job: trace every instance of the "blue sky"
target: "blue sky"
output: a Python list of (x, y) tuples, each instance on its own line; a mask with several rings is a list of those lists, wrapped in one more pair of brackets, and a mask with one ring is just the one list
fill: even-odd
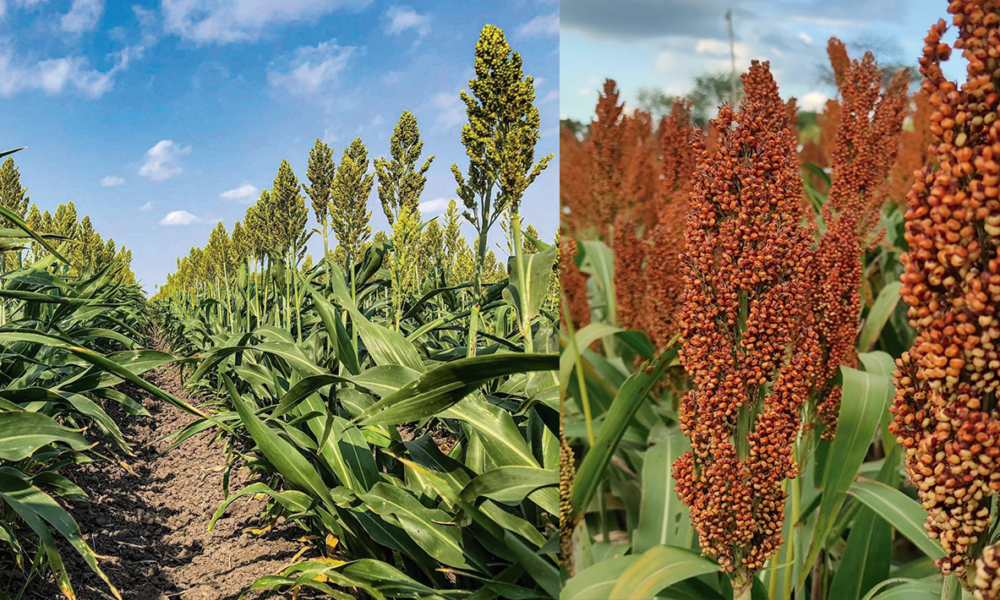
[[(627, 104), (634, 104), (639, 88), (658, 88), (676, 96), (690, 91), (695, 75), (730, 70), (730, 55), (725, 10), (733, 9), (736, 67), (743, 73), (753, 59), (769, 60), (783, 96), (796, 96), (801, 106), (814, 109), (836, 94), (835, 88), (821, 81), (821, 68), (828, 64), (825, 51), (828, 38), (835, 35), (845, 42), (852, 57), (859, 59), (864, 49), (871, 49), (882, 62), (916, 66), (927, 30), (940, 18), (948, 19), (946, 0), (624, 0), (612, 4), (597, 0), (561, 0), (561, 116), (587, 121), (592, 117), (598, 90), (607, 76), (617, 81)], [(953, 79), (964, 72), (958, 54), (945, 69)]]
[[(456, 194), (450, 164), (467, 165), (459, 133), (466, 116), (458, 94), (472, 75), (475, 42), (484, 23), (499, 25), (523, 58), (526, 72), (535, 77), (543, 130), (537, 156), (557, 152), (559, 104), (558, 3), (544, 0), (411, 2), (407, 4), (366, 0), (167, 0), (135, 3), (98, 0), (0, 0), (0, 104), (6, 116), (0, 126), (4, 147), (29, 146), (15, 157), (30, 197), (43, 211), (72, 200), (81, 214), (89, 214), (99, 233), (133, 250), (133, 271), (151, 294), (191, 246), (206, 244), (209, 230), (221, 219), (229, 229), (274, 177), (281, 160), (287, 158), (300, 179), (304, 179), (309, 150), (317, 137), (332, 145), (336, 161), (353, 138), (362, 137), (372, 158), (386, 154), (392, 129), (404, 109), (416, 114), (425, 144), (424, 155), (436, 154), (423, 197), (425, 219), (437, 215)], [(521, 207), (526, 219), (548, 239), (556, 234), (558, 199), (558, 164), (554, 162), (528, 192)], [(374, 188), (369, 203), (376, 232), (386, 225)], [(322, 241), (315, 235), (310, 247), (317, 258), (322, 252)], [(498, 227), (493, 248), (503, 239)]]

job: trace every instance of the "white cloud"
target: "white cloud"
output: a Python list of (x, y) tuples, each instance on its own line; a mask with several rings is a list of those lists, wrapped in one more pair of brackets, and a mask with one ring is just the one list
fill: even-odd
[(73, 0), (70, 11), (62, 16), (60, 20), (60, 26), (63, 32), (72, 33), (81, 33), (93, 30), (97, 26), (104, 9), (104, 0)]
[(180, 147), (171, 140), (162, 140), (147, 151), (145, 161), (137, 174), (153, 181), (163, 181), (179, 175), (183, 170), (179, 163), (182, 156), (190, 153), (191, 147)]
[(23, 91), (41, 91), (50, 96), (73, 88), (89, 98), (99, 98), (113, 87), (113, 76), (122, 68), (119, 64), (104, 73), (90, 67), (87, 58), (79, 56), (43, 60), (33, 64), (19, 64), (11, 51), (0, 51), (0, 96), (11, 97)]
[(305, 46), (296, 49), (294, 57), (288, 65), (288, 70), (284, 72), (273, 70), (267, 75), (271, 87), (284, 88), (295, 93), (314, 95), (320, 93), (331, 83), (335, 82), (358, 48), (351, 46), (340, 46), (333, 40), (319, 44), (315, 47)]
[(658, 71), (669, 71), (678, 65), (678, 61), (676, 55), (670, 51), (665, 51), (658, 54), (654, 62), (655, 68)]
[(398, 35), (408, 30), (413, 29), (421, 39), (431, 32), (430, 18), (425, 14), (421, 14), (407, 6), (393, 6), (388, 9), (384, 15), (385, 23), (385, 33), (388, 35)]
[(550, 15), (539, 15), (519, 27), (517, 31), (520, 36), (551, 36), (558, 35), (560, 23), (558, 13), (554, 13)]
[(439, 92), (432, 97), (431, 103), (438, 111), (435, 122), (444, 129), (449, 129), (464, 122), (466, 117), (465, 112), (465, 106), (460, 97), (457, 93)]
[[(697, 40), (695, 47), (696, 53), (712, 55), (729, 59), (731, 52), (729, 41), (719, 39), (704, 38)], [(745, 43), (738, 42), (734, 44), (732, 50), (735, 52), (738, 62), (742, 56), (749, 56), (749, 46)]]
[(802, 109), (808, 111), (817, 111), (822, 110), (829, 97), (822, 93), (816, 91), (805, 94), (802, 98)]
[(179, 210), (168, 213), (160, 222), (161, 225), (168, 226), (186, 226), (201, 221), (198, 217), (184, 210)]
[(401, 80), (401, 73), (397, 71), (388, 71), (381, 76), (381, 80), (383, 84), (388, 85), (394, 85)]
[(102, 186), (107, 187), (112, 187), (121, 185), (125, 183), (125, 179), (121, 177), (117, 176), (109, 175), (102, 178), (100, 182)]
[(808, 34), (804, 32), (800, 32), (797, 37), (801, 41), (805, 44), (811, 46), (813, 43), (812, 37)]
[(249, 202), (256, 199), (261, 191), (251, 184), (247, 183), (237, 188), (226, 191), (220, 194), (220, 197), (226, 199), (244, 202)]
[[(75, 91), (91, 99), (100, 98), (113, 88), (116, 76), (127, 69), (131, 63), (142, 58), (145, 51), (156, 43), (156, 35), (152, 32), (153, 24), (148, 12), (138, 7), (132, 7), (140, 24), (141, 35), (137, 43), (125, 46), (106, 55), (113, 63), (111, 67), (103, 71), (92, 66), (87, 57), (76, 55), (30, 61), (17, 56), (9, 45), (0, 44), (0, 97), (12, 97), (22, 92), (40, 91), (48, 95), (60, 94), (65, 91)], [(74, 0), (70, 12), (63, 15), (60, 25), (65, 32), (80, 33), (95, 28), (103, 10), (104, 0)], [(45, 0), (16, 0), (28, 8)]]
[(310, 21), (337, 11), (355, 12), (370, 6), (371, 0), (162, 0), (162, 10), (165, 31), (199, 44), (212, 43), (223, 44), (256, 40), (277, 25)]
[(542, 100), (543, 103), (546, 103), (558, 100), (559, 96), (559, 90), (550, 90), (545, 96)]
[(140, 210), (146, 212), (151, 211), (154, 205), (153, 201), (149, 201), (140, 207)]
[(443, 213), (446, 210), (449, 203), (449, 199), (443, 198), (439, 198), (419, 203), (419, 209), (422, 215), (430, 215)]

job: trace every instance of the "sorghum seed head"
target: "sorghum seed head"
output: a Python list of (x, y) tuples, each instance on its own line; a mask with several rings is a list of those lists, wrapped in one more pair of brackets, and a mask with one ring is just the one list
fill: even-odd
[(990, 497), (1000, 489), (1000, 472), (996, 469), (1000, 418), (992, 400), (996, 392), (1000, 362), (994, 341), (1000, 334), (997, 311), (1000, 306), (1000, 163), (1000, 123), (997, 119), (997, 57), (1000, 52), (1000, 21), (995, 0), (954, 0), (948, 8), (959, 31), (955, 46), (968, 61), (967, 80), (960, 86), (945, 79), (940, 64), (949, 58), (952, 49), (941, 40), (948, 26), (942, 19), (929, 30), (920, 64), (923, 93), (932, 109), (929, 118), (933, 159), (919, 171), (907, 197), (906, 238), (909, 249), (904, 256), (901, 295), (916, 335), (912, 348), (897, 360), (896, 387), (890, 430), (904, 448), (907, 471), (929, 516), (925, 527), (948, 555), (937, 562), (943, 573), (963, 574), (973, 562), (972, 548), (989, 527)]
[[(695, 386), (681, 401), (681, 430), (692, 439), (692, 450), (674, 462), (674, 475), (680, 497), (689, 506), (704, 554), (717, 558), (723, 571), (753, 575), (780, 547), (785, 497), (781, 482), (798, 472), (789, 449), (799, 429), (799, 408), (815, 375), (813, 361), (817, 348), (815, 334), (801, 327), (806, 305), (810, 235), (800, 225), (802, 209), (797, 157), (787, 129), (787, 114), (766, 64), (754, 63), (743, 84), (747, 94), (737, 113), (725, 105), (712, 125), (719, 136), (716, 150), (708, 152), (700, 135), (694, 138), (697, 161), (691, 196), (683, 268), (685, 295), (681, 310), (682, 360)], [(736, 446), (738, 412), (749, 406), (759, 406), (755, 424), (745, 438), (747, 456), (741, 456)]]

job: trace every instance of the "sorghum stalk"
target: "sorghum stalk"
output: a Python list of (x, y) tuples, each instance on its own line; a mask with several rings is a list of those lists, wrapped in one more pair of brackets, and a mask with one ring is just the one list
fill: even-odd
[[(748, 594), (755, 574), (780, 547), (786, 494), (781, 483), (799, 472), (791, 450), (800, 426), (799, 411), (815, 372), (816, 337), (802, 324), (807, 305), (808, 284), (805, 276), (809, 258), (810, 232), (801, 227), (802, 208), (797, 156), (787, 128), (787, 113), (766, 64), (754, 62), (743, 83), (747, 94), (737, 113), (725, 105), (713, 125), (718, 135), (717, 150), (708, 153), (699, 134), (694, 141), (698, 159), (691, 196), (683, 267), (685, 296), (680, 316), (682, 343), (681, 359), (695, 386), (684, 398), (680, 410), (681, 430), (692, 440), (692, 449), (673, 464), (678, 493), (689, 508), (704, 554), (718, 559), (721, 569), (730, 574), (736, 598)], [(746, 435), (739, 445), (739, 430), (745, 426)]]
[[(955, 572), (965, 591), (976, 589), (981, 598), (995, 598), (992, 582), (972, 569), (991, 527), (991, 498), (1000, 488), (1000, 444), (1000, 416), (996, 405), (998, 354), (1000, 291), (1000, 122), (997, 118), (1000, 42), (1000, 8), (994, 0), (955, 0), (948, 6), (959, 35), (954, 45), (968, 61), (966, 81), (960, 86), (945, 79), (940, 64), (949, 58), (952, 48), (941, 40), (948, 26), (942, 19), (929, 31), (920, 63), (922, 90), (932, 108), (931, 123), (933, 164), (920, 170), (907, 197), (906, 235), (909, 251), (903, 256), (902, 299), (909, 305), (908, 316), (917, 333), (912, 348), (896, 361), (896, 395), (891, 410), (895, 418), (889, 428), (905, 451), (905, 467), (929, 517), (925, 525), (931, 538), (938, 539), (947, 555), (936, 562), (945, 576)], [(987, 548), (982, 557), (984, 569), (993, 561), (993, 549)]]

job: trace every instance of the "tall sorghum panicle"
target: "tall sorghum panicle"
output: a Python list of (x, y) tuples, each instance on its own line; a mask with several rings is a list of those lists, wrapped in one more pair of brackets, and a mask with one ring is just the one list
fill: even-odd
[(896, 361), (896, 392), (890, 429), (904, 448), (906, 468), (928, 515), (925, 527), (948, 554), (937, 562), (943, 573), (956, 572), (966, 590), (974, 587), (967, 571), (976, 558), (990, 523), (991, 496), (1000, 490), (1000, 473), (996, 467), (999, 455), (1000, 415), (996, 408), (997, 374), (1000, 364), (996, 343), (1000, 330), (996, 315), (1000, 306), (1000, 173), (1000, 122), (997, 118), (997, 77), (1000, 48), (1000, 8), (994, 0), (956, 1), (948, 8), (959, 31), (955, 46), (968, 61), (966, 81), (960, 87), (945, 79), (940, 65), (952, 51), (942, 39), (947, 27), (942, 19), (929, 31), (921, 60), (922, 88), (933, 111), (930, 117), (935, 165), (924, 165), (907, 197), (906, 235), (909, 251), (903, 257), (902, 298), (909, 306), (909, 321), (917, 332), (912, 348)]
[[(831, 383), (841, 366), (855, 367), (857, 362), (855, 343), (860, 324), (862, 275), (862, 254), (880, 239), (875, 234), (886, 195), (886, 179), (895, 159), (899, 135), (906, 112), (908, 72), (900, 71), (882, 92), (881, 74), (871, 53), (866, 53), (862, 60), (849, 62), (838, 79), (841, 93), (840, 120), (831, 154), (832, 186), (822, 214), (827, 229), (818, 242), (810, 272), (814, 292), (811, 296), (815, 325), (823, 350), (823, 358), (816, 387), (819, 398), (817, 409), (819, 419), (826, 425), (822, 437), (830, 440), (835, 434), (842, 390)], [(831, 48), (842, 47), (834, 37), (830, 44)]]
[(625, 174), (625, 159), (629, 156), (628, 143), (628, 125), (623, 115), (624, 104), (618, 104), (619, 93), (614, 80), (608, 79), (605, 83), (596, 108), (597, 119), (591, 123), (589, 145), (591, 161), (592, 203), (590, 208), (600, 236), (606, 236), (622, 204), (622, 193)]
[(815, 335), (802, 325), (809, 291), (805, 277), (810, 247), (809, 231), (801, 227), (802, 209), (797, 157), (787, 129), (787, 114), (766, 65), (754, 63), (744, 81), (747, 94), (737, 114), (726, 105), (712, 124), (719, 136), (717, 151), (709, 153), (698, 135), (694, 141), (698, 160), (693, 182), (683, 267), (686, 294), (681, 311), (682, 361), (695, 385), (681, 403), (680, 428), (691, 439), (692, 449), (673, 464), (678, 493), (689, 508), (704, 554), (717, 558), (723, 571), (730, 572), (737, 595), (744, 592), (757, 572), (781, 545), (785, 498), (781, 483), (799, 472), (791, 451), (800, 425), (799, 411), (814, 375)]
[(842, 89), (852, 64), (845, 46), (842, 41), (835, 37), (831, 37), (828, 41), (827, 52), (833, 73), (835, 82), (838, 89)]
[(658, 143), (651, 115), (647, 112), (638, 110), (626, 120), (628, 132), (626, 140), (628, 152), (623, 167), (625, 171), (622, 194), (624, 205), (618, 213), (628, 216), (636, 226), (650, 229), (656, 218), (657, 168), (655, 161)]
[(656, 223), (651, 233), (651, 245), (648, 252), (645, 271), (647, 282), (643, 303), (646, 322), (645, 331), (656, 347), (663, 348), (676, 333), (678, 328), (677, 315), (681, 302), (683, 287), (680, 258), (684, 250), (685, 219), (688, 209), (688, 199), (691, 189), (695, 158), (691, 143), (693, 133), (689, 104), (678, 100), (673, 106), (670, 114), (661, 121), (658, 134), (660, 149), (659, 184), (656, 201), (658, 209)]

